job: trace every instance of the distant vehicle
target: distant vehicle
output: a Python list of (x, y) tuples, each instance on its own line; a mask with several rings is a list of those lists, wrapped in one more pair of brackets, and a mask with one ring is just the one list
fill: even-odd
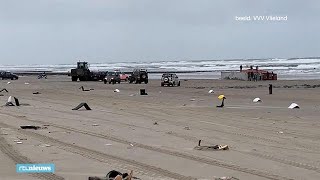
[(161, 86), (180, 86), (180, 81), (177, 75), (173, 73), (164, 73), (161, 78)]
[(2, 80), (6, 79), (17, 80), (19, 78), (18, 75), (12, 73), (8, 71), (1, 71), (0, 73), (0, 77)]
[(146, 69), (134, 69), (132, 73), (129, 77), (129, 79), (128, 77), (129, 83), (134, 83), (139, 84), (143, 82), (146, 84), (148, 83), (148, 73)]
[(110, 83), (114, 84), (118, 82), (120, 84), (121, 81), (119, 72), (108, 72), (106, 77), (104, 79), (104, 84), (108, 84), (106, 83), (112, 84)]
[(120, 75), (120, 80), (123, 81), (128, 81), (129, 76), (128, 75), (124, 73), (119, 70), (115, 70), (116, 73), (117, 71)]
[(73, 69), (71, 69), (71, 74), (72, 81), (77, 81), (79, 79), (81, 81), (94, 81), (103, 80), (105, 78), (106, 74), (106, 72), (94, 72), (89, 70), (88, 66), (88, 62), (77, 62), (77, 68)]
[(43, 78), (47, 79), (47, 76), (45, 72), (43, 73), (42, 73), (38, 75), (38, 79), (42, 79)]

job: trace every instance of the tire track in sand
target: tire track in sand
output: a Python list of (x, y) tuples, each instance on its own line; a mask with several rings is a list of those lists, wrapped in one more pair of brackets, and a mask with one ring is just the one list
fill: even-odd
[[(19, 116), (8, 114), (7, 115), (18, 118), (22, 118), (27, 121), (43, 124), (44, 123), (54, 127), (66, 130), (91, 136), (109, 140), (120, 143), (125, 144), (132, 144), (136, 147), (173, 156), (174, 156), (194, 161), (224, 168), (245, 173), (265, 178), (273, 180), (291, 180), (290, 178), (284, 177), (266, 172), (264, 172), (257, 170), (247, 168), (238, 166), (233, 164), (230, 164), (216, 160), (200, 157), (185, 153), (178, 152), (151, 146), (146, 145), (139, 143), (128, 141), (114, 136), (101, 134), (96, 133), (65, 126), (52, 123), (35, 120), (31, 120), (24, 116)], [(65, 146), (69, 147), (70, 146), (75, 146), (74, 149), (83, 149), (83, 151), (88, 151), (92, 154), (101, 154), (107, 156), (111, 156), (106, 154), (85, 148), (73, 145), (59, 141), (55, 139), (32, 132), (26, 131), (26, 133), (33, 133), (29, 135), (42, 137), (42, 139), (49, 139), (53, 142), (57, 142), (61, 143)], [(138, 163), (138, 162), (131, 160), (133, 164)], [(143, 166), (149, 166), (139, 163)], [(158, 171), (166, 171), (162, 169)], [(177, 179), (176, 176), (172, 178)], [(154, 166), (151, 170), (155, 168)], [(164, 172), (160, 174), (165, 174)], [(182, 178), (177, 178), (180, 179)]]

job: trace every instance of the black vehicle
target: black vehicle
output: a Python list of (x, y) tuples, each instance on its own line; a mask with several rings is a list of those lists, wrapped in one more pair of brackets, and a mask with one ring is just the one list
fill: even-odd
[(177, 75), (173, 73), (164, 73), (161, 78), (161, 86), (166, 86), (164, 85), (171, 86), (180, 86), (180, 81)]
[(106, 83), (112, 84), (110, 83), (114, 84), (118, 82), (120, 85), (121, 80), (120, 77), (120, 73), (118, 72), (108, 72), (106, 77), (104, 79), (104, 84), (108, 84)]
[(6, 79), (17, 80), (19, 78), (18, 75), (12, 73), (7, 71), (8, 72), (4, 71), (1, 71), (0, 73), (0, 77), (2, 80)]
[(81, 81), (94, 81), (103, 80), (105, 78), (106, 74), (106, 72), (94, 72), (89, 70), (88, 63), (86, 62), (77, 62), (77, 68), (73, 69), (71, 69), (71, 73), (72, 81), (77, 81), (79, 79)]
[(129, 79), (129, 83), (134, 83), (139, 84), (143, 82), (146, 84), (148, 83), (148, 73), (146, 69), (134, 69), (132, 73), (130, 77), (129, 75), (128, 81)]

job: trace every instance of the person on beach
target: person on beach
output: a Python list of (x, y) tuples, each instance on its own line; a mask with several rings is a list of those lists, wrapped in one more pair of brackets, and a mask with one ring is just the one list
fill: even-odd
[(242, 72), (243, 67), (244, 66), (240, 65), (240, 72)]

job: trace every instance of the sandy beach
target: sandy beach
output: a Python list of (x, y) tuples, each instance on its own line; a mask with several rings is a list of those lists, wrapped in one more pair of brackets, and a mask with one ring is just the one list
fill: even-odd
[[(216, 177), (233, 177), (243, 180), (283, 179), (310, 180), (320, 179), (320, 117), (320, 80), (292, 81), (275, 81), (255, 82), (224, 80), (181, 80), (181, 87), (160, 87), (160, 80), (151, 80), (149, 84), (130, 84), (124, 83), (112, 85), (101, 82), (72, 82), (69, 76), (48, 76), (48, 79), (38, 79), (34, 76), (24, 76), (15, 81), (0, 80), (0, 89), (5, 88), (10, 92), (0, 92), (1, 105), (6, 103), (9, 96), (16, 96), (22, 105), (20, 106), (0, 106), (0, 179), (49, 179), (84, 180), (91, 176), (104, 176), (111, 170), (126, 172), (133, 170), (134, 176), (144, 179), (212, 179)], [(54, 163), (56, 167), (55, 174), (16, 174), (15, 163)], [(198, 140), (202, 140), (202, 145), (228, 145), (230, 150), (220, 151), (203, 151), (195, 150)], [(86, 102), (92, 110), (71, 110), (82, 102)], [(20, 125), (34, 125), (44, 127), (38, 130), (21, 130)], [(216, 98), (223, 93), (226, 97), (224, 108), (216, 108), (222, 101)], [(287, 109), (292, 102), (300, 105), (300, 109)], [(268, 92), (268, 87), (271, 82), (274, 86), (272, 96)], [(252, 100), (258, 96), (263, 102), (253, 104)], [(139, 95), (139, 89), (146, 89), (147, 96)], [(81, 85), (86, 89), (95, 89), (88, 91), (81, 91)], [(23, 144), (16, 144), (17, 139)], [(215, 93), (207, 93), (212, 89)], [(37, 91), (41, 94), (32, 94)], [(113, 91), (119, 89), (118, 93)]]

